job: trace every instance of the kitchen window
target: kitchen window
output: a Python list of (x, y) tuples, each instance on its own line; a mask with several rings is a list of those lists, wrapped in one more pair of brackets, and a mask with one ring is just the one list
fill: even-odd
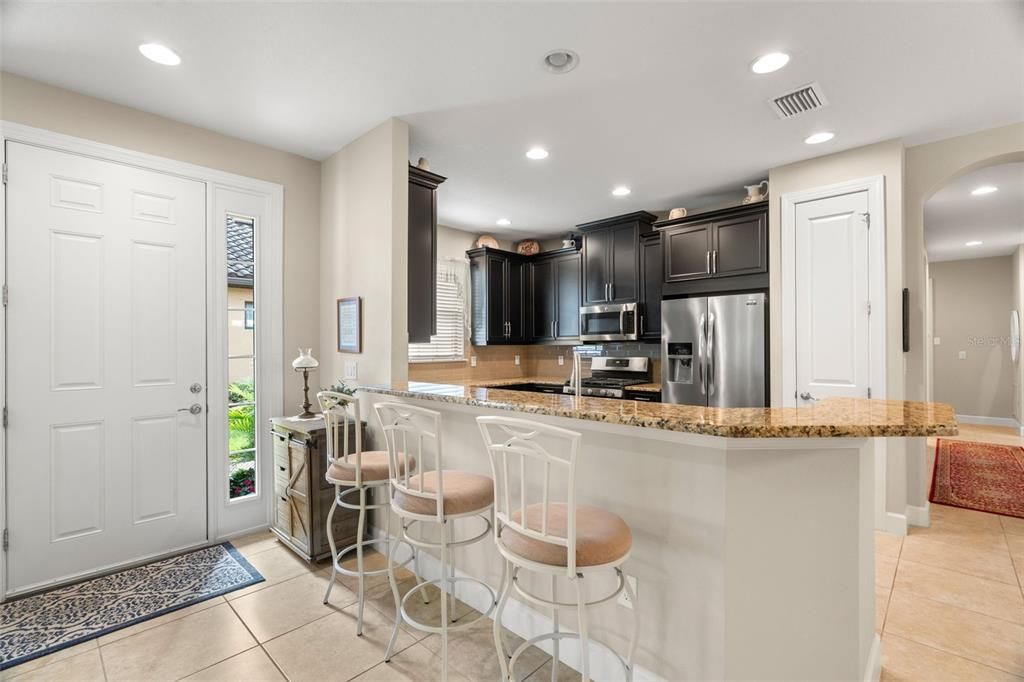
[(465, 361), (465, 344), (467, 332), (468, 290), (468, 266), (464, 260), (443, 258), (438, 260), (437, 267), (436, 293), (437, 305), (437, 333), (432, 335), (429, 343), (409, 343), (409, 362)]

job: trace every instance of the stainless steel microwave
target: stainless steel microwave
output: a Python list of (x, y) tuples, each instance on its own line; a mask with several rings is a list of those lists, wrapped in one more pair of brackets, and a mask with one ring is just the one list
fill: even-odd
[(638, 328), (639, 323), (636, 303), (622, 303), (585, 306), (580, 308), (580, 341), (634, 341), (639, 339)]

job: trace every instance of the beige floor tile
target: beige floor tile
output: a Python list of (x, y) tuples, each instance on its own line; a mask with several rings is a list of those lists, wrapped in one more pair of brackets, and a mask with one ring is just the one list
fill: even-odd
[[(290, 680), (348, 680), (381, 663), (392, 631), (393, 623), (374, 608), (366, 608), (364, 616), (364, 633), (362, 637), (354, 637), (355, 619), (355, 606), (350, 606), (344, 610), (294, 630), (264, 644), (264, 649)], [(395, 653), (402, 651), (415, 643), (412, 637), (400, 630)]]
[[(484, 618), (463, 631), (450, 633), (448, 649), (450, 666), (473, 680), (489, 680), (500, 679), (500, 668), (493, 636), (493, 620)], [(531, 647), (520, 656), (516, 664), (516, 680), (523, 680), (550, 658), (547, 654), (535, 647)], [(441, 649), (440, 635), (432, 634), (421, 642), (428, 649), (439, 653)], [(511, 632), (506, 631), (506, 647), (513, 648), (518, 646), (524, 641)]]
[(1011, 554), (1015, 556), (1019, 556), (1024, 557), (1024, 535), (1016, 535), (1007, 533), (1005, 537)]
[(880, 587), (876, 585), (875, 590), (875, 629), (876, 633), (882, 632), (889, 601), (891, 594), (891, 590)]
[(875, 585), (887, 589), (892, 588), (897, 568), (897, 560), (883, 555), (876, 555), (875, 562)]
[(999, 551), (1007, 549), (1005, 534), (997, 529), (988, 529), (980, 527), (940, 521), (927, 528), (914, 527), (910, 529), (909, 533), (903, 544), (905, 550), (910, 541), (935, 541), (967, 548), (973, 548), (985, 551)]
[(875, 543), (876, 555), (880, 555), (896, 559), (899, 555), (902, 547), (903, 537), (882, 531), (875, 531)]
[(236, 538), (230, 540), (231, 544), (243, 554), (247, 558), (254, 555), (275, 547), (283, 547), (282, 543), (278, 540), (276, 535), (268, 529), (267, 529)]
[[(382, 590), (389, 589), (388, 585), (389, 577), (385, 574), (364, 577), (364, 588), (367, 594), (378, 593)], [(369, 549), (364, 555), (364, 571), (371, 571), (386, 568), (386, 558), (383, 554)], [(357, 593), (358, 585), (358, 578), (354, 576), (347, 576), (343, 574), (338, 574), (335, 579), (352, 591)], [(398, 566), (395, 571), (397, 581), (403, 581), (413, 577), (413, 573), (404, 567)], [(357, 560), (353, 552), (352, 557), (342, 562), (342, 567), (355, 571), (357, 567)], [(332, 572), (331, 563), (329, 559), (319, 571), (323, 575), (329, 577)]]
[(329, 580), (320, 574), (306, 573), (229, 602), (232, 607), (259, 642), (263, 642), (337, 611), (356, 602), (356, 595), (340, 584), (336, 584), (332, 592), (330, 605), (323, 604), (322, 600)]
[[(364, 673), (354, 678), (353, 682), (436, 682), (441, 679), (442, 668), (440, 657), (418, 643), (394, 656), (389, 663), (380, 663)], [(464, 677), (461, 673), (450, 667), (448, 674), (449, 682), (469, 682), (469, 678)]]
[(108, 680), (156, 680), (177, 679), (200, 670), (252, 647), (257, 644), (244, 625), (227, 604), (222, 604), (101, 647), (101, 651)]
[(1015, 517), (1001, 516), (1000, 520), (1003, 526), (1005, 532), (1009, 535), (1024, 535), (1024, 519)]
[(20, 682), (89, 682), (93, 681), (103, 682), (105, 678), (102, 661), (98, 649), (94, 648), (83, 653), (61, 659), (39, 668), (19, 674), (11, 678)]
[[(422, 599), (421, 592), (414, 595), (406, 603), (406, 611), (410, 617), (422, 623), (433, 626), (440, 626), (440, 590), (433, 586), (428, 586), (422, 589), (427, 593), (429, 602), (425, 604)], [(395, 611), (393, 595), (389, 585), (368, 594), (367, 602), (390, 619), (394, 618)], [(403, 597), (417, 584), (415, 578), (410, 578), (399, 583), (399, 596)], [(407, 623), (403, 623), (403, 627), (415, 640), (420, 640), (426, 637), (429, 633), (415, 628)], [(466, 614), (472, 611), (469, 606), (456, 601), (456, 616)]]
[(984, 550), (936, 540), (921, 536), (911, 535), (906, 538), (901, 555), (901, 559), (954, 570), (1010, 584), (1016, 584), (1017, 581), (1008, 548), (1004, 550)]
[(1024, 627), (975, 612), (908, 594), (895, 590), (891, 598), (885, 624), (885, 635), (895, 635), (1014, 674), (1024, 675)]
[(209, 682), (277, 682), (285, 679), (262, 648), (257, 646), (194, 674), (184, 679), (194, 682), (204, 681)]
[(1007, 584), (955, 571), (904, 560), (899, 565), (894, 588), (896, 592), (908, 592), (917, 596), (942, 602), (1005, 620), (1024, 624), (1024, 598), (1018, 586)]
[(1002, 526), (999, 515), (973, 510), (932, 503), (929, 509), (930, 522), (932, 526), (947, 525), (955, 525), (966, 526), (985, 531), (998, 533), (1002, 531)]
[[(575, 682), (581, 679), (581, 673), (559, 661), (558, 668), (558, 673), (556, 678), (556, 682)], [(527, 678), (527, 682), (551, 682), (552, 660), (549, 660), (545, 663)]]
[(264, 582), (225, 595), (226, 599), (230, 601), (266, 588), (272, 585), (302, 574), (318, 570), (318, 566), (306, 562), (293, 552), (282, 545), (278, 545), (247, 558), (249, 562), (265, 578)]
[(6, 680), (17, 675), (22, 675), (29, 672), (52, 664), (67, 658), (70, 658), (98, 648), (97, 640), (91, 640), (59, 651), (52, 654), (31, 660), (17, 666), (0, 671), (0, 680)]
[(882, 637), (882, 682), (1024, 682), (1024, 678), (1019, 677), (894, 635), (887, 634)]
[(102, 646), (179, 619), (187, 616), (216, 606), (225, 603), (223, 596), (219, 596), (169, 613), (115, 631), (101, 637), (96, 641)]

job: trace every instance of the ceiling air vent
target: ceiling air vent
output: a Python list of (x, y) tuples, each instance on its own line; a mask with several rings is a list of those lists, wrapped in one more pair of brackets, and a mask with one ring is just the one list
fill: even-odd
[(769, 101), (773, 110), (780, 119), (787, 119), (827, 106), (827, 101), (820, 87), (815, 81), (799, 88), (776, 97)]

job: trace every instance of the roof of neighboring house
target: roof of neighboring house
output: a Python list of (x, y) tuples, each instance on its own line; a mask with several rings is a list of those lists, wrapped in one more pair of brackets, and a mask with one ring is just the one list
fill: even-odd
[(228, 279), (231, 284), (252, 286), (254, 275), (254, 222), (250, 219), (228, 216), (227, 223), (227, 257)]

